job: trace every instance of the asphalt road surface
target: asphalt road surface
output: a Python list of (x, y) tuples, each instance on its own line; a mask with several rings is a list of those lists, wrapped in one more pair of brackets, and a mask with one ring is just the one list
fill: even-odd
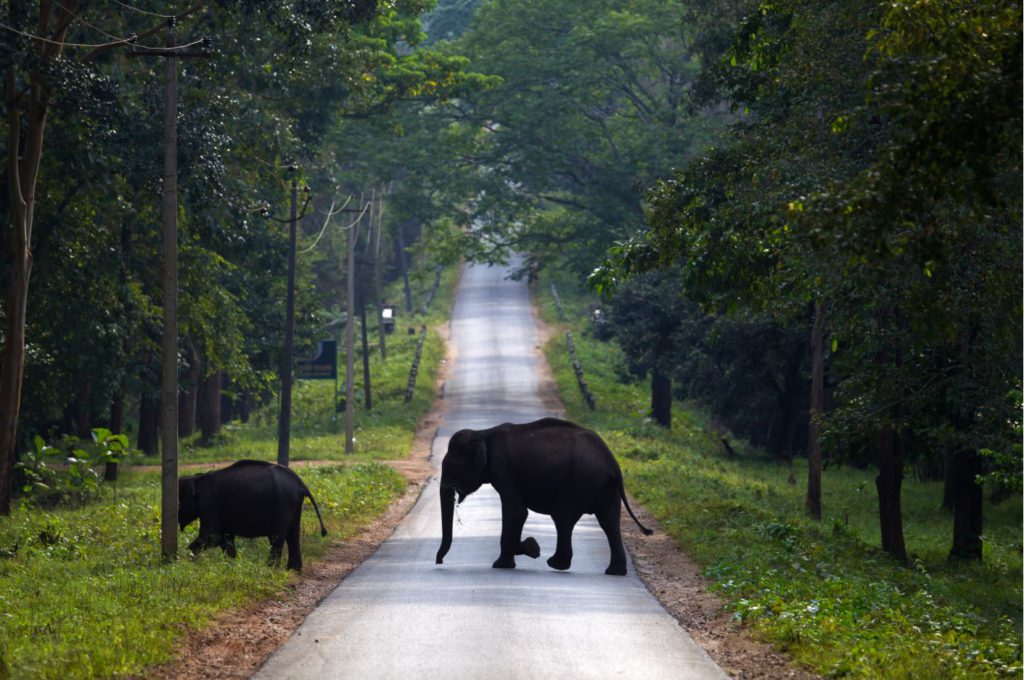
[[(491, 569), (498, 552), (501, 503), (487, 484), (458, 507), (452, 547), (441, 566), (433, 562), (442, 535), (436, 476), (410, 513), (378, 551), (333, 591), (253, 677), (264, 679), (313, 678), (558, 678), (699, 679), (727, 677), (646, 591), (630, 563), (628, 577), (605, 576), (609, 556), (607, 542), (593, 517), (587, 515), (575, 528), (573, 565), (568, 572), (553, 571), (544, 562), (555, 550), (555, 531), (549, 517), (531, 513), (522, 534), (540, 542), (541, 559), (518, 557), (516, 570)], [(454, 306), (451, 337), (459, 352), (444, 394), (449, 408), (433, 446), (432, 461), (438, 471), (451, 434), (462, 428), (484, 428), (505, 422), (525, 422), (551, 414), (543, 412), (538, 393), (536, 336), (526, 284), (507, 280), (505, 267), (468, 266)]]

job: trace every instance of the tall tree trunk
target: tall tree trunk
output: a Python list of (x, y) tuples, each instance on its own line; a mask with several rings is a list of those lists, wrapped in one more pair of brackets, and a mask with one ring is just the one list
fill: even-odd
[(190, 436), (194, 433), (195, 427), (199, 386), (202, 379), (202, 370), (201, 363), (197, 350), (189, 345), (189, 363), (186, 378), (179, 393), (179, 405), (178, 420), (179, 436), (185, 437)]
[(395, 244), (396, 254), (396, 258), (403, 281), (403, 286), (406, 310), (407, 314), (412, 314), (414, 309), (411, 288), (408, 271), (408, 263), (407, 254), (405, 250), (404, 223), (398, 223), (396, 231), (396, 239)]
[(953, 454), (952, 471), (952, 494), (954, 519), (952, 548), (949, 555), (950, 559), (982, 559), (983, 545), (982, 537), (983, 523), (983, 490), (976, 480), (978, 475), (982, 473), (982, 458), (976, 451), (960, 450)]
[(147, 455), (156, 455), (158, 451), (160, 412), (158, 398), (154, 395), (143, 394), (140, 399), (138, 435), (137, 440), (137, 448)]
[[(229, 422), (235, 419), (239, 404), (237, 395), (232, 389), (232, 384), (229, 378), (222, 377), (221, 397), (220, 401), (221, 417), (221, 423)], [(226, 392), (224, 387), (228, 387)]]
[(659, 369), (655, 368), (652, 373), (652, 379), (651, 388), (652, 392), (651, 413), (656, 423), (661, 426), (667, 428), (671, 428), (671, 407), (672, 403), (671, 380), (669, 376), (663, 373)]
[(22, 144), (21, 100), (15, 72), (13, 66), (6, 72), (7, 137), (6, 142), (10, 237), (10, 277), (6, 296), (4, 348), (0, 366), (0, 514), (9, 515), (15, 462), (24, 370), (27, 299), (33, 257), (30, 249), (34, 204), (34, 195), (47, 113), (46, 98), (39, 83), (34, 83), (29, 93), (28, 126), (24, 148)]
[[(132, 300), (129, 290), (130, 277), (133, 250), (131, 220), (122, 220), (120, 241), (121, 251), (121, 268), (119, 277), (122, 293), (123, 312), (129, 319)], [(110, 407), (110, 430), (116, 434), (122, 434), (124, 429), (125, 383), (125, 376), (122, 372), (117, 389)], [(105, 466), (104, 480), (113, 482), (117, 480), (118, 474), (118, 462), (108, 462)], [(131, 335), (127, 333), (122, 336), (123, 357), (129, 356), (132, 344)], [(122, 371), (126, 368), (122, 365)]]
[(876, 435), (876, 446), (878, 473), (875, 480), (878, 494), (881, 541), (883, 550), (902, 562), (907, 562), (907, 557), (902, 524), (901, 495), (904, 461), (902, 438), (892, 426), (885, 428)]
[(202, 415), (199, 420), (203, 439), (207, 442), (211, 441), (214, 436), (218, 434), (221, 427), (221, 385), (222, 373), (218, 371), (206, 377), (202, 384), (202, 390), (201, 405)]
[[(28, 284), (31, 267), (31, 256), (25, 248), (20, 251), (15, 247), (6, 305), (5, 342), (0, 370), (0, 514), (9, 515), (13, 480), (13, 466), (15, 462), (25, 355), (25, 326)], [(19, 230), (16, 224), (13, 230), (16, 234)]]
[(814, 319), (810, 338), (812, 360), (811, 391), (808, 436), (808, 479), (805, 506), (807, 514), (815, 519), (820, 520), (822, 515), (821, 500), (821, 486), (822, 462), (820, 417), (824, 410), (824, 305), (817, 301), (814, 306)]
[(956, 492), (954, 487), (957, 473), (957, 468), (955, 458), (955, 451), (953, 445), (948, 445), (943, 453), (943, 492), (942, 509), (952, 512), (955, 507)]
[(91, 376), (87, 372), (79, 377), (79, 387), (73, 404), (74, 424), (75, 434), (81, 439), (87, 441), (91, 439), (92, 416), (90, 406), (91, 402), (92, 382)]
[(358, 303), (360, 318), (362, 349), (362, 357), (364, 380), (364, 406), (367, 411), (372, 410), (372, 397), (371, 376), (369, 364), (369, 356), (366, 313), (365, 302), (365, 295), (361, 285), (358, 294)]

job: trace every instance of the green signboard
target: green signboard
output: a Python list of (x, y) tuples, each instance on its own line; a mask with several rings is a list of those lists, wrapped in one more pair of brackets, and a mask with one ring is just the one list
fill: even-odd
[(316, 354), (310, 359), (298, 360), (296, 367), (296, 378), (304, 380), (335, 380), (337, 376), (337, 342), (333, 340), (323, 340), (319, 342)]

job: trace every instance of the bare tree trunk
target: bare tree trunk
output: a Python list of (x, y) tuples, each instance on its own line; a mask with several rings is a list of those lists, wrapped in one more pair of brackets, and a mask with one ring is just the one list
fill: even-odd
[(73, 403), (74, 430), (75, 434), (80, 439), (88, 441), (91, 437), (92, 416), (90, 407), (92, 387), (92, 379), (87, 371), (79, 377), (79, 387)]
[(140, 399), (139, 418), (139, 423), (137, 437), (137, 448), (147, 455), (157, 455), (158, 447), (160, 412), (158, 400), (155, 396), (143, 394)]
[(894, 428), (888, 427), (878, 433), (876, 440), (877, 463), (879, 470), (876, 479), (876, 488), (878, 493), (881, 540), (883, 550), (902, 562), (907, 562), (907, 556), (902, 525), (901, 492), (903, 477), (903, 441)]
[(178, 420), (179, 436), (185, 437), (190, 436), (194, 433), (195, 429), (199, 388), (202, 377), (202, 369), (198, 352), (190, 344), (189, 349), (189, 364), (186, 379), (179, 393), (179, 405)]
[(822, 302), (816, 302), (814, 308), (814, 318), (811, 335), (812, 372), (811, 389), (810, 418), (808, 434), (808, 480), (805, 506), (807, 514), (815, 519), (820, 520), (822, 515), (821, 500), (821, 484), (822, 462), (820, 417), (824, 409), (824, 308)]
[[(25, 354), (25, 326), (29, 273), (31, 269), (31, 256), (25, 247), (20, 253), (15, 247), (6, 305), (5, 343), (0, 374), (0, 514), (7, 515), (10, 511), (13, 476), (13, 466), (15, 462)], [(15, 225), (13, 232), (17, 233), (21, 230)], [(16, 236), (12, 239), (17, 242)]]
[(651, 386), (652, 392), (651, 414), (657, 424), (666, 428), (671, 428), (671, 407), (672, 403), (671, 378), (657, 369), (653, 369)]
[(202, 396), (201, 400), (202, 416), (199, 420), (203, 439), (208, 442), (219, 433), (221, 426), (221, 385), (222, 373), (218, 371), (206, 377), (202, 384)]
[(943, 454), (943, 492), (942, 509), (949, 511), (953, 511), (955, 507), (956, 492), (955, 488), (955, 482), (957, 470), (954, 447), (948, 443)]
[(982, 473), (982, 463), (980, 455), (974, 451), (961, 450), (953, 453), (952, 474), (952, 487), (954, 519), (952, 548), (949, 555), (950, 559), (967, 559), (978, 560), (982, 559), (983, 545), (982, 535), (983, 529), (983, 489), (976, 481), (977, 476)]
[(411, 288), (408, 271), (408, 263), (407, 254), (405, 250), (404, 227), (404, 223), (398, 223), (396, 230), (396, 239), (395, 246), (398, 264), (403, 281), (403, 286), (406, 311), (410, 316), (413, 312), (413, 302)]
[[(35, 74), (27, 91), (20, 94), (14, 67), (9, 67), (6, 74), (7, 138), (7, 173), (9, 208), (11, 269), (5, 308), (5, 343), (0, 366), (0, 516), (9, 514), (15, 461), (24, 371), (27, 300), (32, 264), (31, 244), (36, 183), (40, 162), (49, 103), (49, 92)], [(27, 97), (27, 133), (22, 139), (22, 99)], [(48, 29), (51, 9), (47, 9), (39, 21), (41, 28)], [(41, 47), (45, 55), (57, 56), (61, 48)], [(62, 41), (67, 29), (65, 25), (56, 38), (57, 43)]]

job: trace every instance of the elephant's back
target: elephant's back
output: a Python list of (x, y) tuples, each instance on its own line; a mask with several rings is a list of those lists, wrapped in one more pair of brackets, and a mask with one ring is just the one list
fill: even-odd
[(267, 536), (267, 527), (278, 524), (282, 517), (294, 511), (294, 506), (301, 505), (305, 492), (305, 487), (293, 472), (279, 465), (265, 463), (260, 466), (261, 461), (240, 461), (222, 472), (231, 474), (222, 474), (216, 483), (216, 495), (220, 501), (222, 516), (225, 530), (243, 537)]

